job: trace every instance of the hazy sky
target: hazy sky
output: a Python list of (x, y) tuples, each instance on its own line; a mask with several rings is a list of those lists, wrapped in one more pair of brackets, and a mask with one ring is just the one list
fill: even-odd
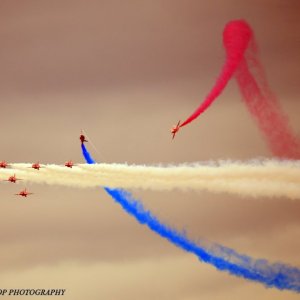
[[(172, 142), (169, 130), (179, 119), (185, 119), (202, 100), (213, 84), (223, 63), (222, 33), (224, 25), (230, 20), (244, 18), (254, 30), (268, 80), (296, 132), (300, 131), (299, 113), (300, 43), (299, 0), (247, 1), (238, 0), (216, 1), (163, 1), (32, 1), (0, 0), (0, 46), (1, 139), (0, 158), (9, 162), (36, 162), (61, 164), (67, 160), (83, 163), (79, 140), (80, 129), (84, 128), (100, 153), (91, 152), (98, 161), (142, 164), (161, 163), (176, 163), (224, 159), (246, 160), (258, 157), (272, 157), (260, 133), (243, 104), (235, 80), (231, 82), (216, 103), (199, 119), (181, 131)], [(87, 190), (37, 185), (26, 186), (36, 194), (25, 200), (12, 195), (24, 187), (24, 182), (16, 185), (2, 183), (0, 194), (2, 216), (0, 220), (0, 276), (1, 288), (67, 288), (65, 299), (131, 299), (176, 299), (181, 300), (208, 299), (296, 299), (300, 296), (290, 292), (281, 292), (219, 272), (160, 238), (126, 214), (100, 188)], [(204, 238), (224, 245), (251, 256), (300, 266), (300, 202), (283, 199), (249, 199), (223, 194), (216, 195), (204, 192), (144, 192), (136, 190), (132, 193), (165, 222), (179, 229), (185, 228), (192, 239)]]

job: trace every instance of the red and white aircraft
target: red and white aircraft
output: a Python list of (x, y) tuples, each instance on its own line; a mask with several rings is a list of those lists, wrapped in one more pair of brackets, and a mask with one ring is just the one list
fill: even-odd
[(70, 160), (71, 161), (67, 161), (65, 164), (66, 167), (72, 168), (74, 165), (74, 163)]
[(1, 161), (0, 164), (0, 168), (6, 168), (8, 165), (5, 161)]
[(38, 170), (41, 168), (42, 168), (39, 163), (39, 162), (32, 164), (31, 168)]
[(26, 197), (31, 194), (32, 194), (34, 193), (27, 192), (26, 187), (25, 189), (21, 191), (17, 194), (14, 195), (16, 195)]
[(14, 175), (9, 177), (9, 178), (3, 181), (8, 181), (14, 183), (16, 183), (17, 180), (23, 180), (21, 179), (16, 178), (16, 177), (15, 173)]
[(178, 131), (179, 131), (180, 127), (180, 119), (175, 127), (174, 125), (171, 130), (171, 134), (173, 134), (172, 140), (173, 139), (174, 139), (175, 136)]

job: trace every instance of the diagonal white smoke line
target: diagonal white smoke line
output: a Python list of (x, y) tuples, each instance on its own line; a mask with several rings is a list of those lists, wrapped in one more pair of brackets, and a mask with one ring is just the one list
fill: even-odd
[(35, 170), (31, 168), (31, 164), (25, 164), (21, 163), (11, 164), (9, 169), (0, 169), (0, 179), (5, 179), (14, 174), (19, 178), (26, 182), (87, 188), (105, 186), (113, 188), (167, 190), (179, 189), (182, 190), (203, 190), (220, 193), (223, 192), (244, 196), (257, 197), (285, 197), (291, 199), (300, 199), (300, 161), (296, 161), (264, 160), (265, 161), (235, 162), (227, 161), (211, 163), (197, 163), (174, 166), (154, 166), (138, 165), (116, 164), (80, 164), (70, 168), (58, 165), (42, 165), (41, 170)]

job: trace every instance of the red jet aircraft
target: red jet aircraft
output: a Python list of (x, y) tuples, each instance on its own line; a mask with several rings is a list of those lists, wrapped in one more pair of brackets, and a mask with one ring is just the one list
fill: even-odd
[(16, 175), (14, 174), (15, 175), (11, 176), (6, 180), (3, 181), (10, 181), (8, 182), (16, 183), (17, 180), (23, 180), (21, 179), (16, 178)]
[(85, 137), (82, 133), (79, 138), (81, 142), (82, 145), (84, 142), (88, 142), (88, 139), (87, 141)]
[(6, 168), (8, 165), (5, 161), (1, 161), (0, 164), (0, 168)]
[(172, 133), (173, 135), (172, 139), (174, 139), (175, 136), (178, 131), (179, 131), (180, 127), (180, 121), (178, 121), (177, 125), (173, 127), (172, 127), (171, 131), (171, 135)]
[(72, 161), (70, 160), (71, 161), (67, 161), (65, 164), (66, 167), (72, 168), (74, 165)]
[(31, 168), (38, 170), (41, 168), (42, 168), (39, 163), (39, 162), (32, 164)]
[(26, 197), (31, 194), (32, 194), (34, 193), (27, 192), (26, 187), (25, 189), (21, 191), (17, 194), (14, 195), (16, 195)]

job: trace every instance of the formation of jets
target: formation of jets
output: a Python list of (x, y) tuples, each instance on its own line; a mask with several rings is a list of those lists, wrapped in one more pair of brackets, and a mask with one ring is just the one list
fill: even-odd
[[(23, 179), (21, 179), (16, 177), (16, 174), (13, 175), (8, 177), (9, 178), (2, 181), (7, 181), (12, 183), (16, 183), (16, 181), (21, 180)], [(29, 195), (34, 194), (32, 193), (27, 191), (26, 187), (25, 189), (14, 195), (25, 197), (26, 197)], [(42, 166), (41, 166), (39, 162), (32, 164), (32, 166), (28, 168), (32, 168), (36, 170), (41, 170), (39, 169), (44, 167)], [(65, 162), (64, 166), (71, 168), (75, 165), (74, 164), (70, 159), (69, 161)], [(6, 163), (6, 161), (0, 161), (0, 168), (5, 168), (9, 167), (9, 164)], [(79, 138), (82, 144), (87, 141), (84, 135), (82, 133)]]

